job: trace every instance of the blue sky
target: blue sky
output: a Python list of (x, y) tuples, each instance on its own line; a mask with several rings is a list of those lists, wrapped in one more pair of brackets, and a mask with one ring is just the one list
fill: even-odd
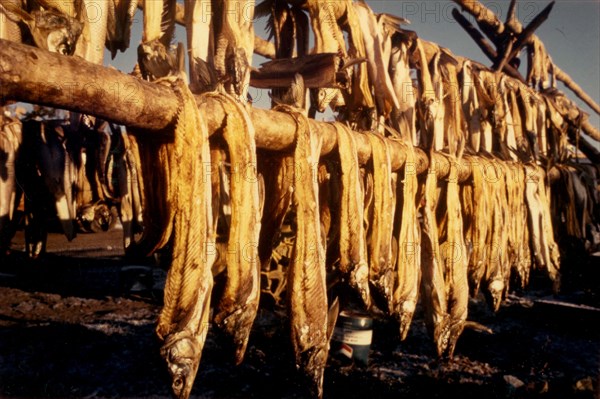
[[(600, 104), (600, 0), (557, 0), (549, 19), (535, 32), (543, 41), (555, 64), (572, 77), (596, 102)], [(454, 20), (451, 13), (456, 4), (448, 0), (398, 1), (381, 0), (367, 2), (375, 12), (385, 12), (403, 17), (412, 21), (405, 29), (414, 30), (423, 39), (437, 43), (450, 49), (453, 53), (473, 59), (487, 65), (492, 64), (472, 40)], [(141, 39), (141, 14), (138, 12), (132, 35), (131, 45), (127, 53), (119, 53), (113, 61), (107, 52), (105, 62), (125, 72), (130, 72), (136, 61), (136, 49)], [(517, 10), (518, 19), (525, 25), (551, 2), (546, 0), (530, 1), (519, 0)], [(590, 114), (590, 121), (600, 130), (600, 118), (560, 83), (559, 88), (580, 105), (583, 110)], [(507, 12), (509, 0), (481, 2), (498, 14), (503, 21)], [(266, 92), (253, 89), (251, 93), (258, 107), (269, 107), (269, 100)], [(263, 30), (264, 20), (259, 19), (254, 22), (257, 34), (266, 38)], [(176, 40), (185, 42), (185, 31), (179, 26)], [(257, 66), (266, 59), (255, 55), (253, 64)]]

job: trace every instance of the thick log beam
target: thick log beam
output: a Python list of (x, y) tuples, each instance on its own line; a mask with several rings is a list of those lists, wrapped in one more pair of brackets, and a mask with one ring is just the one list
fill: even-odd
[[(113, 69), (96, 65), (79, 58), (63, 56), (33, 47), (0, 39), (0, 102), (12, 100), (54, 107), (98, 116), (105, 120), (144, 131), (144, 138), (159, 134), (174, 121), (179, 105), (178, 99), (173, 92), (163, 85), (146, 82)], [(255, 108), (250, 108), (250, 115), (257, 131), (256, 140), (259, 148), (277, 151), (291, 150), (294, 142), (296, 126), (295, 119), (288, 114)], [(219, 130), (225, 118), (225, 113), (218, 101), (207, 101), (199, 104), (211, 132)], [(336, 130), (333, 124), (310, 120), (311, 127), (323, 137), (322, 155), (326, 155), (336, 147)], [(367, 136), (357, 132), (356, 137), (360, 161), (365, 164), (372, 154)], [(393, 155), (393, 169), (398, 171), (404, 164), (406, 155), (401, 143), (392, 141)], [(418, 158), (416, 167), (418, 174), (428, 168), (428, 157), (417, 148)]]
[[(485, 31), (487, 35), (491, 31), (497, 36), (502, 35), (508, 27), (490, 10), (483, 5), (479, 1), (471, 0), (451, 0), (458, 4), (465, 11), (474, 16), (480, 26), (486, 26)], [(570, 76), (560, 69), (557, 65), (553, 63), (553, 69), (556, 79), (561, 81), (576, 95), (598, 114), (600, 114), (600, 107)], [(511, 24), (510, 29), (512, 29), (514, 34), (520, 34), (523, 30), (523, 26), (518, 20), (514, 19)], [(536, 38), (536, 35), (532, 35), (531, 38)]]
[(14, 100), (65, 109), (95, 115), (101, 118), (121, 124), (155, 131), (159, 131), (173, 121), (179, 105), (176, 96), (159, 85), (149, 83), (125, 74), (115, 69), (105, 68), (88, 62), (80, 58), (63, 56), (33, 47), (0, 39), (0, 104), (7, 100)]

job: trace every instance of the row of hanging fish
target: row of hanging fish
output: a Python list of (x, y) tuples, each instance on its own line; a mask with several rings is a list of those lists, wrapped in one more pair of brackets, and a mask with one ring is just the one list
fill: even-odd
[[(185, 1), (189, 53), (189, 89), (181, 72), (183, 57), (169, 54), (177, 11), (176, 1), (141, 1), (144, 11), (143, 43), (138, 49), (141, 76), (171, 86), (182, 101), (172, 141), (132, 141), (130, 163), (141, 166), (138, 196), (143, 204), (143, 237), (126, 244), (139, 253), (166, 252), (170, 263), (157, 333), (163, 341), (162, 353), (172, 377), (172, 390), (178, 398), (190, 396), (210, 321), (230, 340), (235, 363), (243, 360), (259, 305), (261, 274), (271, 257), (273, 237), (291, 213), (296, 232), (287, 273), (286, 302), (296, 365), (308, 380), (312, 397), (321, 397), (331, 331), (337, 314), (337, 301), (327, 293), (340, 291), (342, 307), (353, 297), (364, 310), (396, 319), (401, 340), (407, 337), (419, 301), (439, 355), (450, 357), (467, 322), (469, 296), (482, 291), (495, 311), (499, 308), (515, 277), (526, 288), (532, 267), (544, 270), (557, 289), (560, 282), (560, 256), (554, 233), (550, 200), (553, 194), (542, 162), (565, 152), (567, 130), (572, 123), (559, 115), (560, 100), (537, 94), (527, 87), (473, 62), (461, 60), (439, 47), (434, 49), (400, 26), (408, 21), (390, 15), (374, 13), (365, 2), (342, 1), (325, 8), (322, 2), (263, 2), (262, 12), (271, 16), (277, 56), (284, 57), (307, 54), (307, 14), (315, 39), (314, 52), (333, 52), (356, 61), (345, 64), (350, 83), (347, 87), (311, 89), (310, 105), (300, 76), (289, 90), (273, 90), (274, 109), (291, 114), (297, 125), (293, 154), (257, 153), (254, 130), (246, 102), (253, 45), (254, 1)], [(308, 116), (329, 106), (338, 114), (335, 152), (322, 158), (320, 137), (311, 129)], [(201, 116), (202, 102), (208, 98), (219, 103), (227, 115), (224, 126), (211, 139)], [(360, 165), (355, 134), (350, 128), (367, 130), (372, 155), (366, 165)], [(214, 273), (217, 234), (225, 239), (226, 254), (224, 270)], [(430, 168), (424, 176), (416, 174), (416, 146), (429, 153)], [(392, 171), (393, 148), (400, 147), (406, 155), (403, 169)], [(589, 212), (579, 217), (567, 216), (576, 231), (584, 231)], [(119, 14), (125, 28), (137, 4), (124, 2), (126, 14)], [(442, 172), (434, 160), (443, 153), (450, 170)], [(128, 47), (126, 41), (109, 40), (112, 52)], [(211, 179), (202, 179), (206, 162), (211, 163)], [(463, 182), (462, 167), (470, 168), (470, 178)], [(559, 149), (549, 152), (549, 142)]]
[[(407, 21), (384, 14), (377, 15), (363, 2), (342, 2), (329, 10), (307, 1), (300, 6), (308, 13), (315, 38), (314, 52), (332, 52), (366, 58), (368, 79), (364, 80), (364, 71), (355, 66), (351, 72), (353, 84), (341, 89), (320, 88), (310, 97), (312, 110), (323, 111), (328, 104), (337, 116), (338, 159), (321, 161), (320, 166), (326, 173), (320, 188), (329, 195), (325, 203), (321, 203), (322, 233), (326, 238), (327, 258), (326, 269), (354, 291), (365, 310), (383, 312), (399, 321), (401, 338), (406, 338), (418, 301), (424, 306), (428, 325), (440, 356), (451, 356), (467, 321), (469, 296), (483, 292), (493, 310), (498, 310), (514, 282), (526, 288), (533, 269), (543, 270), (556, 289), (560, 287), (560, 254), (552, 221), (556, 211), (551, 205), (549, 165), (563, 160), (567, 151), (567, 135), (576, 125), (577, 117), (561, 109), (562, 98), (550, 89), (542, 93), (479, 64), (456, 57), (447, 50), (421, 41), (414, 33), (400, 28)], [(263, 15), (270, 15), (276, 55), (285, 32), (281, 17), (298, 5), (281, 1), (266, 1), (261, 4)], [(358, 164), (347, 126), (369, 130), (373, 169)], [(403, 142), (407, 157), (405, 170), (394, 173), (386, 160), (385, 143), (390, 139)], [(412, 146), (431, 152), (431, 165), (426, 177), (415, 175)], [(593, 208), (585, 203), (585, 210), (575, 215), (573, 209), (561, 213), (576, 226), (581, 222), (596, 232), (598, 226), (588, 216)], [(450, 171), (440, 172), (434, 162), (433, 153), (446, 153)], [(548, 81), (539, 68), (531, 72), (531, 82)], [(278, 184), (279, 199), (285, 198), (286, 184)], [(467, 182), (461, 175), (461, 167), (471, 171)], [(291, 102), (310, 113), (303, 101)], [(293, 53), (294, 42), (287, 40), (288, 54)], [(273, 103), (290, 100), (277, 95)], [(286, 32), (303, 29), (298, 23)], [(541, 51), (537, 63), (548, 59)], [(595, 184), (585, 186), (595, 194)], [(347, 45), (342, 31), (349, 33)], [(357, 208), (357, 204), (364, 203), (364, 211)], [(579, 225), (577, 234), (586, 234)], [(396, 221), (392, 231), (388, 221)]]

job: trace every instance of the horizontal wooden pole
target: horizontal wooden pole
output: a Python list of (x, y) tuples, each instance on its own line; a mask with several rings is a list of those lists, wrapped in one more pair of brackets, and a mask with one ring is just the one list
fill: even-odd
[[(29, 46), (0, 40), (0, 100), (13, 100), (59, 108), (94, 115), (111, 122), (145, 131), (141, 139), (159, 135), (174, 121), (179, 105), (176, 95), (166, 86), (147, 82), (113, 69), (89, 63), (80, 58), (64, 56)], [(255, 108), (248, 110), (256, 128), (256, 147), (276, 151), (291, 150), (294, 142), (296, 123), (293, 117), (285, 113)], [(199, 106), (212, 133), (223, 124), (225, 113), (218, 101), (207, 99)], [(322, 155), (326, 155), (335, 149), (337, 143), (335, 126), (331, 123), (310, 120), (311, 127), (320, 134), (323, 140)], [(355, 132), (360, 162), (365, 164), (372, 154), (367, 134)], [(404, 165), (406, 155), (403, 145), (392, 140), (393, 169), (398, 170)], [(427, 169), (428, 159), (423, 151), (417, 149), (417, 169), (419, 173)]]

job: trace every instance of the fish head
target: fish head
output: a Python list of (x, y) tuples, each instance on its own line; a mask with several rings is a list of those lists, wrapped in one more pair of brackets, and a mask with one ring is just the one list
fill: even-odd
[(301, 354), (297, 366), (302, 371), (304, 379), (310, 392), (310, 396), (314, 398), (322, 398), (323, 392), (324, 371), (328, 355), (328, 344), (326, 345), (319, 345), (311, 348)]
[(504, 282), (501, 280), (494, 280), (488, 284), (487, 289), (484, 293), (487, 301), (492, 310), (496, 313), (499, 309), (502, 301), (504, 290)]
[(318, 112), (323, 113), (327, 107), (336, 97), (338, 89), (334, 88), (319, 88), (317, 89), (311, 89), (310, 92), (311, 107), (315, 108)]
[(101, 203), (94, 206), (94, 214), (93, 218), (95, 222), (99, 225), (102, 231), (108, 231), (113, 221), (113, 216), (107, 204)]
[(450, 342), (450, 332), (451, 334), (449, 323), (448, 315), (445, 313), (435, 327), (434, 332), (434, 341), (436, 345), (437, 354), (441, 358), (446, 357), (448, 347)]
[(462, 333), (464, 329), (464, 320), (457, 320), (449, 324), (448, 333), (448, 341), (447, 346), (445, 350), (444, 357), (448, 359), (452, 358), (458, 340)]
[(31, 14), (35, 20), (35, 25), (31, 25), (32, 35), (37, 46), (63, 55), (73, 55), (75, 51), (76, 45), (83, 28), (80, 22), (61, 13), (46, 11), (37, 11)]
[(182, 331), (168, 336), (161, 350), (161, 355), (167, 363), (168, 370), (172, 380), (172, 385), (171, 385), (173, 396), (178, 399), (187, 399), (191, 392), (198, 369), (201, 355), (200, 343), (194, 338), (192, 334), (186, 331)]

